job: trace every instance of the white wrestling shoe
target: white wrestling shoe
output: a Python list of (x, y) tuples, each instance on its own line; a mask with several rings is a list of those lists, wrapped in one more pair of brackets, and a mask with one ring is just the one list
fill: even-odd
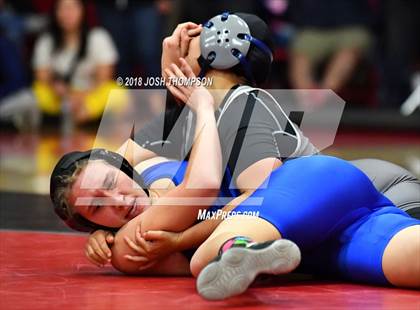
[(291, 272), (299, 265), (301, 258), (300, 250), (296, 244), (289, 240), (283, 239), (254, 244), (248, 247), (233, 247), (220, 254), (201, 271), (197, 279), (197, 289), (199, 294), (204, 298), (208, 300), (220, 300), (243, 293), (260, 273), (275, 274), (285, 274)]

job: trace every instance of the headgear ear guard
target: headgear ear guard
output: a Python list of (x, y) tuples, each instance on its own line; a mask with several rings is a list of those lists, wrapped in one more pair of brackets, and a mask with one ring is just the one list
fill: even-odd
[(75, 214), (69, 217), (66, 211), (66, 205), (60, 205), (59, 201), (56, 201), (55, 193), (60, 187), (65, 186), (63, 179), (72, 175), (76, 169), (76, 163), (81, 160), (92, 160), (101, 159), (125, 173), (137, 183), (148, 195), (148, 190), (144, 184), (142, 177), (138, 174), (125, 158), (117, 153), (102, 149), (94, 149), (83, 152), (72, 152), (64, 155), (57, 163), (52, 173), (50, 180), (50, 197), (53, 203), (54, 210), (59, 217), (71, 228), (80, 231), (88, 232), (99, 229), (110, 230), (118, 230), (114, 228), (105, 227), (91, 222), (78, 214)]
[(232, 68), (240, 63), (245, 71), (249, 80), (254, 81), (254, 78), (250, 68), (250, 65), (246, 57), (252, 44), (268, 56), (272, 63), (273, 57), (270, 48), (262, 41), (252, 36), (248, 24), (240, 16), (233, 14), (225, 13), (215, 16), (203, 25), (203, 29), (200, 35), (200, 41), (201, 55), (198, 61), (201, 67), (200, 76), (203, 76), (209, 68), (219, 69), (223, 70)]

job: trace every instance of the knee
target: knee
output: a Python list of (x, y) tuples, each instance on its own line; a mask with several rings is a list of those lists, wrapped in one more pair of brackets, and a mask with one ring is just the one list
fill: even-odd
[(198, 276), (203, 269), (213, 260), (216, 254), (212, 254), (211, 247), (212, 249), (211, 242), (207, 241), (206, 241), (198, 248), (191, 259), (190, 264), (190, 270), (191, 274), (195, 277), (199, 277)]
[(420, 225), (416, 225), (405, 229), (393, 238), (388, 245), (384, 253), (383, 260), (383, 267), (384, 273), (388, 281), (393, 285), (403, 287), (411, 287), (420, 288)]
[(198, 277), (198, 276), (202, 269), (206, 266), (206, 262), (196, 253), (192, 258), (190, 262), (190, 270), (192, 274), (194, 277)]

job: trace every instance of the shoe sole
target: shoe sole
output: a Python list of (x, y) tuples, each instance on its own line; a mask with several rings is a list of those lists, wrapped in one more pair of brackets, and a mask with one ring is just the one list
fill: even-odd
[(220, 300), (243, 293), (260, 273), (279, 274), (289, 273), (299, 265), (301, 257), (299, 248), (293, 242), (283, 239), (275, 241), (270, 245), (263, 249), (241, 248), (232, 248), (223, 254), (220, 259), (209, 264), (200, 272), (197, 281), (197, 289), (199, 294), (204, 298), (208, 300)]

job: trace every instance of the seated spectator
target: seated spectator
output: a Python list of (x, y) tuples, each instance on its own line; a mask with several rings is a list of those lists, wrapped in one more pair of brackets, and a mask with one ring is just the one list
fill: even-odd
[[(359, 61), (366, 53), (371, 42), (370, 34), (368, 28), (370, 17), (370, 8), (367, 0), (320, 0), (316, 1), (310, 0), (292, 0), (290, 4), (291, 19), (298, 29), (297, 34), (291, 46), (290, 69), (290, 80), (293, 88), (306, 89), (319, 88), (330, 89), (339, 92), (350, 78)], [(326, 64), (325, 69), (318, 80), (315, 76), (320, 64)]]
[(82, 123), (100, 118), (107, 102), (108, 94), (111, 88), (115, 87), (113, 80), (114, 69), (118, 56), (111, 38), (105, 30), (99, 28), (89, 29), (85, 17), (86, 9), (83, 0), (57, 0), (52, 13), (51, 23), (49, 31), (40, 37), (36, 43), (33, 58), (33, 67), (35, 75), (34, 92), (38, 105), (44, 114), (57, 116), (65, 110), (69, 110), (75, 123)]

